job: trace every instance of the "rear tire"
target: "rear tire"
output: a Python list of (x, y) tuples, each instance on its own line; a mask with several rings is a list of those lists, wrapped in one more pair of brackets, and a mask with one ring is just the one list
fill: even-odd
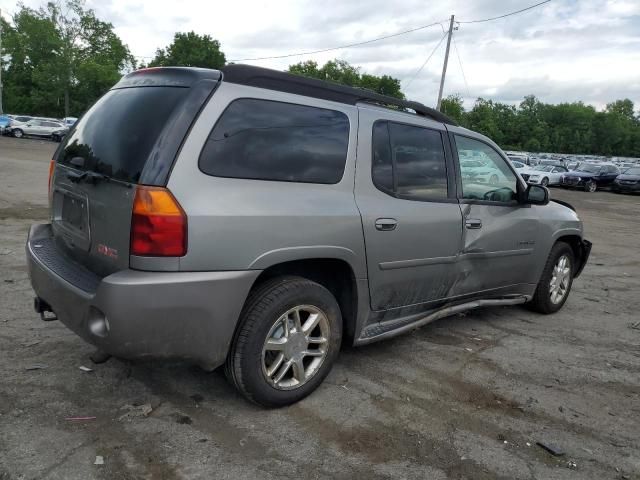
[(561, 242), (557, 242), (552, 248), (535, 292), (533, 299), (527, 304), (531, 309), (540, 313), (549, 314), (554, 313), (560, 310), (568, 298), (572, 285), (575, 268), (575, 257), (572, 249), (567, 243)]
[(22, 138), (24, 135), (23, 131), (20, 129), (14, 129), (12, 132), (13, 136), (16, 138)]
[(597, 189), (597, 185), (595, 181), (591, 180), (590, 180), (586, 182), (584, 188), (585, 191), (591, 193), (595, 192)]
[(240, 323), (225, 365), (226, 376), (248, 400), (266, 407), (280, 407), (294, 403), (306, 397), (319, 386), (330, 371), (339, 352), (342, 336), (342, 319), (339, 306), (333, 295), (322, 285), (300, 277), (285, 276), (273, 279), (266, 282), (251, 293), (241, 314)]

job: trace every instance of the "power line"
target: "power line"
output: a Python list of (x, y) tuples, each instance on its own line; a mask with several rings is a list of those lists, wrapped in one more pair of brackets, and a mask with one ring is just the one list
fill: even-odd
[(414, 32), (441, 24), (441, 22), (437, 22), (430, 24), (421, 26), (411, 29), (380, 37), (368, 40), (335, 47), (328, 48), (311, 51), (300, 52), (281, 55), (262, 57), (248, 58), (229, 60), (233, 62), (252, 61), (274, 59), (288, 58), (297, 56), (308, 55), (349, 48), (364, 45)]
[(466, 24), (486, 22), (503, 18), (520, 13), (530, 10), (539, 6), (550, 2), (552, 0), (546, 0), (541, 2), (519, 10), (502, 15), (490, 18), (474, 20), (470, 21), (458, 21), (457, 24)]
[(462, 64), (461, 57), (457, 48), (457, 45), (455, 39), (455, 35), (452, 37), (454, 45), (454, 49), (456, 53), (464, 81), (467, 93), (467, 96), (470, 97), (470, 93), (469, 88)]
[(448, 32), (445, 32), (435, 47), (427, 58), (422, 65), (416, 72), (409, 80), (406, 84), (404, 88), (408, 88), (409, 86), (412, 82), (420, 73), (435, 53), (441, 44), (444, 39), (448, 34)]

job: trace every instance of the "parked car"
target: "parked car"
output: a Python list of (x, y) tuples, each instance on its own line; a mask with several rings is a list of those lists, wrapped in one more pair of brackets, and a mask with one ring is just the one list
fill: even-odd
[(64, 128), (56, 130), (51, 133), (51, 139), (56, 142), (60, 142), (64, 139), (68, 132), (68, 128), (64, 126)]
[(590, 164), (585, 162), (580, 165), (578, 169), (569, 172), (563, 175), (561, 181), (560, 186), (567, 188), (581, 188), (588, 192), (595, 192), (597, 188), (610, 187), (616, 178), (620, 173), (619, 168), (612, 164)]
[(612, 190), (617, 193), (625, 193), (640, 192), (640, 166), (636, 166), (628, 169), (616, 177), (612, 186)]
[(548, 165), (539, 165), (529, 169), (525, 169), (519, 172), (524, 180), (531, 184), (539, 184), (544, 186), (560, 184), (562, 175), (570, 171), (566, 167), (562, 166)]
[(77, 122), (78, 118), (76, 117), (66, 117), (62, 119), (62, 123), (68, 128), (70, 128)]
[(527, 167), (527, 165), (519, 161), (513, 160), (511, 160), (511, 164), (518, 170), (526, 169)]
[[(300, 400), (317, 388), (329, 372), (343, 344), (362, 345), (410, 331), (436, 319), (484, 305), (526, 304), (547, 315), (561, 309), (589, 256), (591, 244), (583, 238), (583, 224), (569, 204), (549, 200), (547, 188), (523, 182), (499, 147), (484, 135), (462, 128), (433, 108), (371, 92), (251, 66), (229, 64), (222, 71), (186, 68), (144, 69), (127, 75), (86, 113), (57, 150), (49, 172), (51, 222), (31, 227), (26, 246), (29, 275), (36, 295), (35, 310), (46, 319), (58, 318), (69, 328), (104, 352), (126, 358), (183, 358), (209, 369), (224, 365), (229, 380), (249, 399), (264, 406), (281, 406)], [(460, 151), (472, 151), (491, 165), (482, 167), (500, 172), (498, 184), (480, 184), (459, 174)]]
[(10, 127), (11, 123), (11, 118), (5, 115), (0, 115), (0, 135), (4, 134), (5, 130), (6, 130)]
[(54, 132), (58, 132), (67, 128), (64, 124), (49, 120), (32, 119), (26, 123), (16, 126), (11, 126), (11, 132), (14, 137), (19, 138), (25, 136), (33, 136), (53, 138)]

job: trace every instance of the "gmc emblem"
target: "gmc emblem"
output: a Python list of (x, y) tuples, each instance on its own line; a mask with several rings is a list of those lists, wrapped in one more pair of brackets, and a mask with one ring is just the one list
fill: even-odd
[(117, 250), (107, 246), (103, 244), (98, 244), (97, 247), (97, 253), (108, 257), (113, 259), (117, 259), (118, 258), (118, 254)]

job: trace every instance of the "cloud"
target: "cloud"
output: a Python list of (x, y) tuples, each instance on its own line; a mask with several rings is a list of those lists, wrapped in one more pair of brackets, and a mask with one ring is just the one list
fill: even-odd
[[(434, 2), (419, 0), (371, 0), (367, 2), (330, 0), (302, 0), (213, 2), (202, 0), (87, 0), (87, 5), (95, 9), (100, 18), (111, 22), (135, 55), (147, 57), (170, 42), (175, 32), (192, 30), (219, 39), (228, 59), (272, 56), (331, 47), (365, 40), (440, 21), (442, 25), (359, 47), (305, 56), (250, 62), (267, 68), (286, 69), (290, 64), (306, 60), (321, 62), (340, 57), (369, 73), (393, 75), (407, 84), (442, 36), (442, 28), (448, 27), (448, 16), (453, 13), (460, 22), (496, 16), (531, 5), (535, 0), (489, 0)], [(518, 103), (525, 94), (534, 94), (544, 101), (553, 102), (582, 100), (599, 108), (616, 99), (628, 97), (640, 106), (640, 0), (554, 0), (549, 3), (521, 14), (485, 23), (460, 24), (455, 33), (455, 42), (466, 78), (465, 82), (455, 49), (452, 45), (444, 94), (461, 93), (468, 108), (479, 95), (499, 101)], [(405, 91), (408, 97), (433, 105), (436, 100), (444, 53), (444, 43)], [(6, 12), (16, 11), (15, 0), (0, 0), (0, 7)], [(28, 6), (39, 6), (45, 0), (25, 0)]]

